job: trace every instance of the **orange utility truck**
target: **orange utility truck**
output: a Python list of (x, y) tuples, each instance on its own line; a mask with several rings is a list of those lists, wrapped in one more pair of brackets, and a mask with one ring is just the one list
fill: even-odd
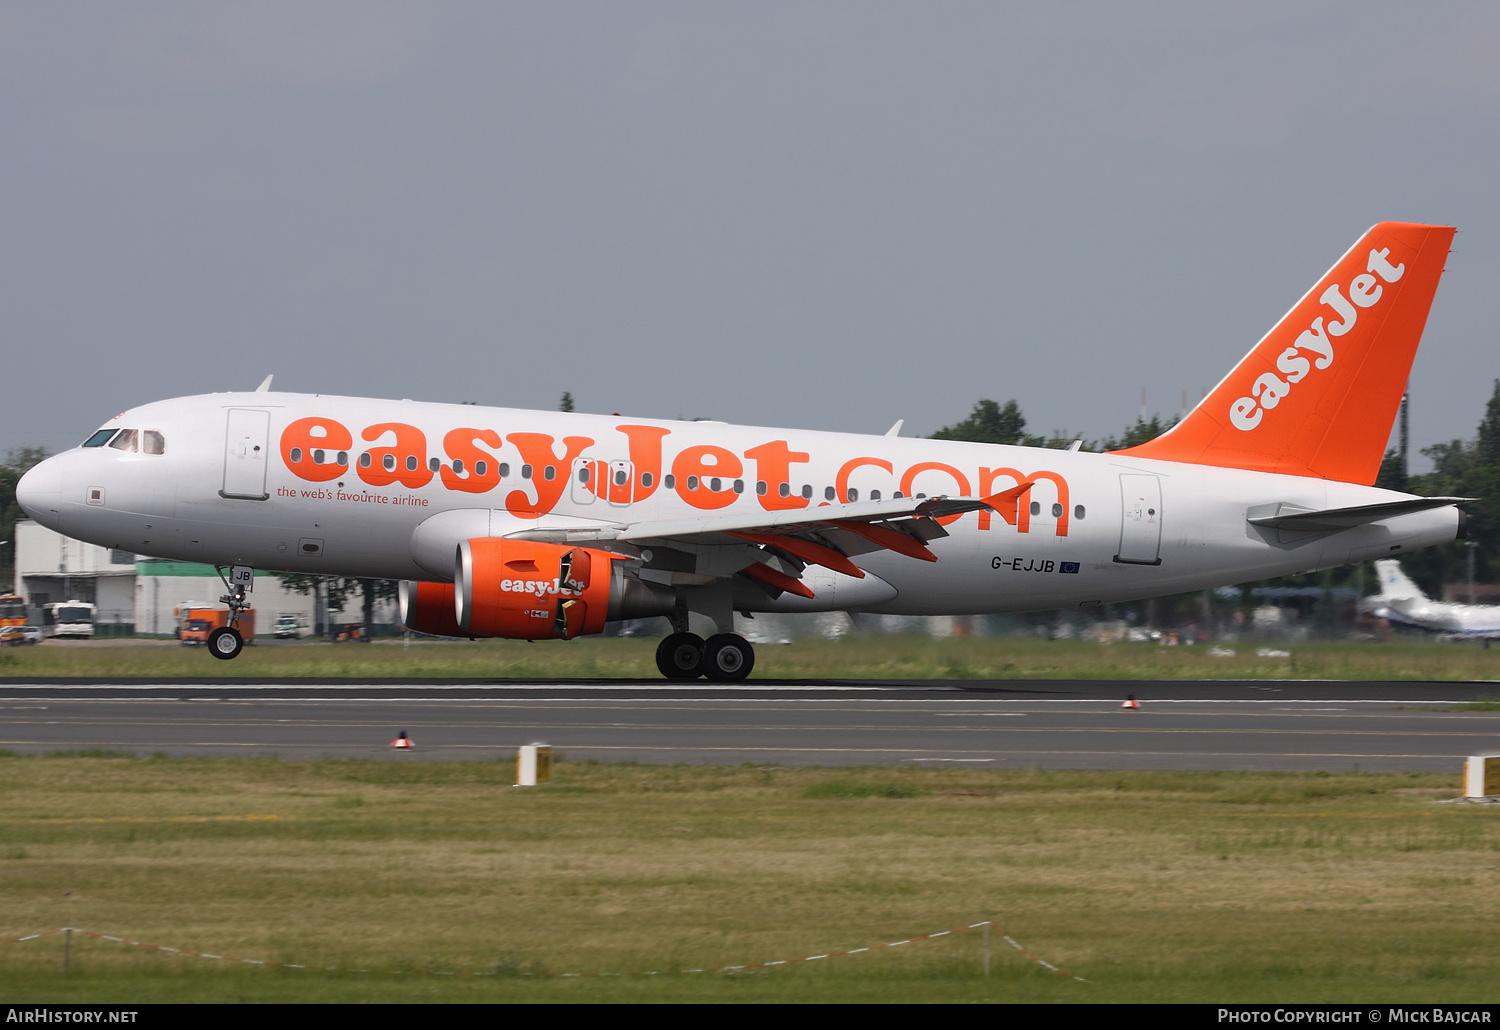
[[(210, 633), (218, 627), (228, 625), (230, 611), (226, 608), (214, 608), (187, 608), (183, 613), (179, 638), (184, 645), (205, 644)], [(246, 644), (253, 642), (255, 631), (255, 612), (253, 608), (241, 611), (238, 628)]]

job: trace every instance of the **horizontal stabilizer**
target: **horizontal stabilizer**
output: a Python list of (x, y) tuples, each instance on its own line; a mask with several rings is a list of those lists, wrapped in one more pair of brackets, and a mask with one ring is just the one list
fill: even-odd
[(1344, 530), (1390, 518), (1467, 502), (1475, 499), (1456, 497), (1414, 497), (1405, 500), (1334, 509), (1310, 510), (1287, 504), (1271, 506), (1274, 510), (1259, 512), (1253, 508), (1246, 521), (1255, 526), (1274, 530), (1316, 533), (1328, 533)]

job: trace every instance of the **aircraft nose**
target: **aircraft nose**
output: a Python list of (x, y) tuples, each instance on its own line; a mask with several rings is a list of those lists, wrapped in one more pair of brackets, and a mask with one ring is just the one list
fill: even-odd
[(49, 528), (60, 531), (63, 487), (62, 472), (55, 458), (45, 460), (25, 473), (17, 484), (16, 491), (17, 502), (29, 517)]

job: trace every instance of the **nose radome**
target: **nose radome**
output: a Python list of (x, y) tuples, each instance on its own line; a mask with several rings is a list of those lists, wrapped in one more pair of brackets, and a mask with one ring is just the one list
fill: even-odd
[(29, 517), (53, 530), (60, 531), (62, 502), (62, 471), (59, 467), (56, 458), (45, 460), (25, 473), (17, 484), (16, 491), (17, 502)]

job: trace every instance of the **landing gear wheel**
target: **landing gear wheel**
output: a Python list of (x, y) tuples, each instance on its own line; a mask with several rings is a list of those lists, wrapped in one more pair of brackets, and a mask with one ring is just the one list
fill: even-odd
[(656, 661), (659, 671), (669, 680), (693, 680), (703, 674), (703, 654), (704, 642), (702, 638), (693, 633), (673, 633), (660, 642), (656, 652)]
[(711, 636), (703, 646), (703, 672), (709, 679), (719, 681), (737, 681), (746, 678), (753, 668), (755, 659), (753, 649), (749, 642), (737, 634), (728, 633)]
[(243, 648), (244, 644), (243, 638), (237, 630), (231, 627), (223, 626), (217, 628), (210, 633), (207, 642), (210, 653), (218, 659), (227, 660), (237, 657)]

